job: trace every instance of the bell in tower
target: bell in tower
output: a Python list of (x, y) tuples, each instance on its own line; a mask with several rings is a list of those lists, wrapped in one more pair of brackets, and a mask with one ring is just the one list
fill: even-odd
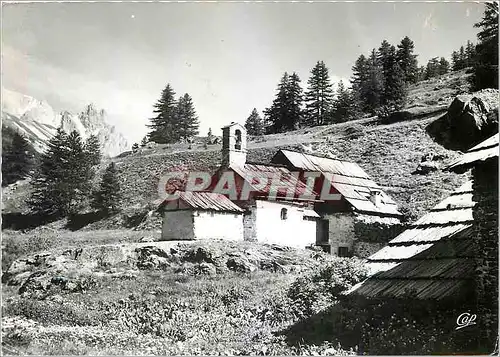
[(246, 161), (246, 129), (241, 124), (233, 122), (229, 125), (222, 127), (223, 134), (222, 143), (222, 166), (225, 167), (238, 166), (243, 167)]

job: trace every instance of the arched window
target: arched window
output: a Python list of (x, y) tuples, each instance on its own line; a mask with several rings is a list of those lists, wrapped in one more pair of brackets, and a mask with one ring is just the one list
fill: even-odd
[(235, 131), (236, 140), (235, 145), (235, 150), (241, 150), (242, 136), (241, 130), (238, 129), (236, 130)]
[(281, 211), (281, 220), (285, 220), (287, 219), (287, 215), (288, 211), (286, 208), (282, 208)]

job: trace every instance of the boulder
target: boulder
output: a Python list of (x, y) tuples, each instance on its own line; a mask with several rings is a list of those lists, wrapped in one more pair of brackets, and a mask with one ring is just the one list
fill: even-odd
[(229, 269), (236, 272), (246, 273), (250, 273), (256, 270), (257, 269), (255, 265), (251, 264), (248, 260), (242, 257), (232, 257), (227, 260), (226, 264)]
[(182, 259), (189, 262), (200, 263), (204, 262), (213, 264), (218, 265), (220, 264), (220, 256), (216, 252), (211, 250), (207, 247), (199, 247), (195, 250), (188, 250)]
[(193, 271), (195, 275), (208, 275), (212, 276), (217, 274), (217, 272), (216, 267), (212, 264), (204, 262), (201, 263), (194, 266)]
[(467, 149), (486, 139), (498, 131), (498, 90), (494, 89), (485, 89), (478, 92), (471, 94), (457, 96), (449, 106), (446, 117), (449, 125), (452, 136), (461, 143), (463, 148)]
[(438, 163), (430, 161), (422, 161), (417, 168), (414, 173), (415, 174), (425, 175), (431, 172), (438, 171), (440, 167)]
[(137, 254), (137, 266), (141, 269), (163, 269), (170, 266), (170, 255), (164, 250), (158, 247), (154, 246), (147, 246), (143, 247), (140, 247), (135, 250)]

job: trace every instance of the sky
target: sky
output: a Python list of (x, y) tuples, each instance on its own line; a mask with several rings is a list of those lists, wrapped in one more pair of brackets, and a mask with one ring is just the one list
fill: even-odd
[(348, 81), (353, 63), (360, 54), (367, 54), (385, 39), (395, 46), (406, 35), (414, 41), (419, 64), (425, 64), (431, 57), (448, 57), (468, 40), (476, 41), (477, 30), (472, 25), (482, 17), (484, 5), (477, 3), (377, 3), (369, 2), (347, 3), (230, 3), (226, 2), (188, 3), (3, 3), (2, 7), (2, 86), (48, 102), (57, 110), (81, 111), (86, 104), (93, 103), (107, 111), (110, 122), (132, 142), (138, 142), (146, 133), (153, 106), (168, 82), (179, 96), (188, 92), (193, 99), (200, 122), (200, 133), (205, 136), (210, 126), (215, 134), (220, 134), (220, 128), (233, 121), (243, 123), (254, 107), (260, 112), (271, 104), (279, 80), (285, 71), (298, 73), (305, 88), (311, 69), (317, 61), (324, 60), (333, 82)]

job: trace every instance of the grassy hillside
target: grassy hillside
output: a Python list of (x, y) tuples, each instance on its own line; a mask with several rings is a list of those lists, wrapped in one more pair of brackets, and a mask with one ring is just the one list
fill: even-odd
[[(46, 255), (40, 254), (18, 262), (9, 272), (3, 291), (2, 348), (5, 354), (30, 354), (153, 355), (319, 355), (354, 354), (347, 345), (343, 351), (340, 346), (323, 343), (316, 344), (288, 343), (281, 331), (294, 324), (302, 317), (311, 315), (331, 304), (334, 295), (349, 288), (365, 276), (361, 260), (353, 258), (339, 258), (323, 253), (307, 250), (298, 250), (247, 242), (212, 242), (187, 243), (165, 242), (155, 244), (100, 246), (66, 249), (56, 248)], [(309, 279), (307, 284), (293, 284), (299, 276)], [(60, 240), (63, 244), (76, 237), (62, 236)], [(329, 282), (320, 289), (314, 284), (322, 284), (326, 278)]]
[[(366, 118), (344, 123), (311, 128), (306, 128), (291, 132), (249, 139), (248, 148), (248, 161), (268, 162), (279, 148), (301, 149), (301, 145), (310, 145), (319, 154), (331, 153), (338, 159), (357, 162), (362, 168), (390, 193), (411, 220), (419, 216), (461, 184), (465, 178), (438, 170), (425, 175), (413, 174), (423, 157), (428, 154), (434, 156), (436, 166), (440, 168), (458, 156), (456, 152), (445, 149), (431, 139), (425, 131), (427, 125), (440, 117), (455, 95), (466, 92), (468, 88), (465, 70), (421, 82), (410, 89), (407, 110), (418, 108), (419, 112), (424, 114), (413, 120), (382, 125), (376, 118)], [(205, 170), (214, 171), (220, 164), (220, 145), (210, 145), (206, 148), (201, 144), (194, 145), (189, 149), (162, 145), (122, 157), (117, 160), (125, 196), (124, 207), (140, 207), (157, 198), (157, 183), (161, 175), (172, 169)]]
[[(319, 154), (331, 153), (338, 159), (357, 162), (373, 179), (388, 191), (411, 220), (415, 219), (457, 187), (465, 178), (455, 174), (443, 172), (439, 169), (459, 155), (453, 151), (447, 150), (434, 142), (425, 131), (426, 126), (440, 117), (455, 96), (468, 91), (467, 79), (468, 75), (464, 70), (421, 82), (410, 88), (407, 110), (413, 115), (413, 119), (385, 124), (381, 123), (377, 118), (365, 118), (345, 123), (302, 129), (291, 132), (248, 139), (248, 161), (268, 162), (279, 148), (301, 149), (301, 145), (309, 145)], [(219, 144), (205, 146), (202, 142), (191, 144), (157, 145), (152, 148), (144, 148), (135, 153), (125, 153), (114, 159), (116, 161), (124, 199), (121, 205), (125, 211), (125, 217), (117, 217), (88, 226), (89, 229), (123, 226), (135, 221), (137, 212), (145, 212), (145, 208), (158, 198), (157, 189), (159, 178), (169, 170), (201, 170), (213, 172), (219, 166), (221, 156)], [(438, 170), (423, 175), (414, 173), (423, 157), (428, 154), (434, 157), (433, 164)], [(24, 186), (19, 195), (10, 191), (6, 198), (8, 208), (11, 212), (20, 206), (28, 190)]]

